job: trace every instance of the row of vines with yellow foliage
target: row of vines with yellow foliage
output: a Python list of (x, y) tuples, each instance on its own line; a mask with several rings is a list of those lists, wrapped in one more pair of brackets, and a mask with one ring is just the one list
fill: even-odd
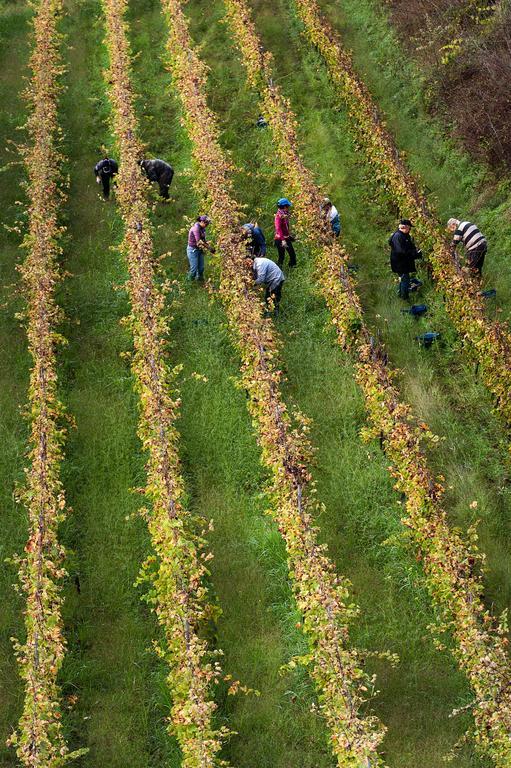
[(23, 709), (17, 730), (9, 740), (22, 764), (31, 768), (57, 768), (79, 753), (71, 754), (67, 748), (61, 721), (61, 694), (57, 679), (65, 653), (61, 610), (65, 552), (58, 538), (58, 528), (65, 516), (65, 498), (60, 475), (64, 441), (63, 408), (57, 393), (57, 345), (63, 341), (56, 329), (61, 319), (61, 313), (55, 301), (55, 289), (60, 279), (59, 257), (62, 251), (59, 243), (63, 230), (58, 220), (64, 192), (58, 187), (62, 159), (58, 147), (60, 136), (58, 117), (59, 78), (62, 73), (58, 24), (62, 8), (61, 0), (40, 0), (34, 4), (33, 31), (34, 44), (29, 64), (30, 78), (24, 95), (29, 108), (26, 130), (28, 138), (22, 150), (27, 175), (28, 227), (22, 244), (28, 253), (20, 268), (26, 301), (24, 316), (31, 360), (28, 412), (30, 435), (26, 481), (20, 497), (28, 513), (29, 536), (23, 557), (17, 558), (22, 589), (26, 596), (25, 619), (26, 639), (15, 641), (15, 649), (25, 687)]

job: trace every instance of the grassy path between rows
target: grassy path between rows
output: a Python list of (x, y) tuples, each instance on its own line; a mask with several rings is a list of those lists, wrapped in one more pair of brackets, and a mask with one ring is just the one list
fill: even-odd
[(168, 751), (163, 732), (163, 707), (158, 695), (158, 665), (149, 647), (156, 636), (155, 622), (141, 603), (133, 585), (149, 546), (144, 523), (139, 518), (125, 519), (139, 507), (139, 498), (129, 491), (141, 483), (143, 463), (136, 433), (137, 411), (128, 364), (119, 355), (129, 348), (129, 337), (118, 321), (129, 311), (124, 292), (115, 290), (126, 278), (118, 253), (112, 248), (121, 233), (113, 202), (105, 203), (100, 199), (92, 170), (101, 153), (102, 142), (108, 138), (100, 68), (105, 60), (96, 3), (66, 2), (66, 30), (68, 49), (67, 89), (63, 103), (63, 121), (71, 182), (69, 193), (69, 239), (65, 265), (71, 274), (62, 298), (68, 321), (66, 334), (70, 342), (65, 358), (69, 408), (77, 423), (69, 439), (65, 475), (68, 499), (74, 511), (65, 530), (66, 545), (75, 552), (69, 566), (70, 576), (65, 615), (70, 650), (63, 674), (65, 694), (79, 696), (67, 722), (74, 743), (91, 749), (79, 766), (144, 766), (163, 763)]
[[(26, 513), (15, 502), (13, 494), (15, 485), (23, 480), (24, 457), (28, 436), (27, 426), (20, 410), (26, 401), (29, 365), (25, 334), (14, 314), (20, 310), (19, 281), (16, 265), (21, 259), (18, 234), (0, 228), (0, 441), (2, 448), (0, 455), (0, 506), (2, 510), (2, 534), (0, 546), (0, 597), (2, 608), (0, 615), (0, 762), (4, 766), (14, 765), (15, 753), (4, 744), (13, 729), (21, 712), (23, 690), (14, 659), (11, 636), (23, 636), (22, 610), (24, 601), (14, 591), (13, 585), (16, 581), (16, 568), (4, 563), (4, 559), (23, 551), (27, 536)], [(3, 108), (0, 113), (0, 167), (20, 159), (8, 141), (19, 141), (20, 135), (16, 130), (24, 121), (24, 109), (20, 97), (21, 76), (27, 75), (29, 11), (21, 2), (16, 8), (10, 6), (0, 9), (0, 65), (2, 76), (0, 83), (0, 97)], [(22, 210), (14, 203), (22, 198), (19, 182), (23, 172), (18, 164), (0, 174), (0, 205), (3, 213), (2, 222), (9, 226), (15, 226)]]

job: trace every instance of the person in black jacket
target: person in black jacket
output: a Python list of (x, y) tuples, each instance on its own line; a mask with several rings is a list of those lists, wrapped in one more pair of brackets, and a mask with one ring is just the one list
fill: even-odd
[(172, 166), (160, 159), (145, 159), (140, 162), (140, 166), (144, 170), (149, 181), (158, 182), (160, 195), (165, 199), (169, 199), (169, 190), (174, 174)]
[(97, 163), (94, 168), (94, 172), (98, 183), (102, 183), (103, 191), (103, 195), (105, 199), (109, 199), (110, 189), (110, 181), (118, 172), (118, 165), (116, 161), (110, 158), (106, 157)]
[(404, 299), (408, 299), (410, 288), (410, 273), (415, 271), (415, 260), (422, 258), (422, 252), (416, 246), (410, 234), (412, 223), (409, 219), (402, 219), (399, 224), (399, 228), (390, 238), (388, 242), (391, 248), (390, 265), (393, 272), (399, 275), (400, 281), (398, 295)]

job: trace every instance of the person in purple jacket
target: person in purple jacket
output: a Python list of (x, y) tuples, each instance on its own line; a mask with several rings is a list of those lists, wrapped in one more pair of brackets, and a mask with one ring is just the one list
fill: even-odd
[(187, 277), (191, 282), (196, 279), (200, 281), (204, 281), (204, 250), (209, 250), (212, 254), (216, 250), (206, 239), (206, 229), (210, 221), (209, 217), (205, 215), (200, 215), (190, 229), (188, 234), (187, 255), (190, 268)]

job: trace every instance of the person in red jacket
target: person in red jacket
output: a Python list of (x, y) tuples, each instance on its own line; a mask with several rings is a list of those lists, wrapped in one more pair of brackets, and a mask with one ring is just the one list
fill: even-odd
[(275, 217), (275, 237), (274, 244), (278, 252), (278, 263), (279, 267), (283, 267), (286, 250), (289, 255), (289, 267), (296, 267), (296, 256), (293, 245), (294, 236), (290, 233), (290, 208), (292, 204), (287, 198), (280, 198), (277, 203), (277, 211)]

